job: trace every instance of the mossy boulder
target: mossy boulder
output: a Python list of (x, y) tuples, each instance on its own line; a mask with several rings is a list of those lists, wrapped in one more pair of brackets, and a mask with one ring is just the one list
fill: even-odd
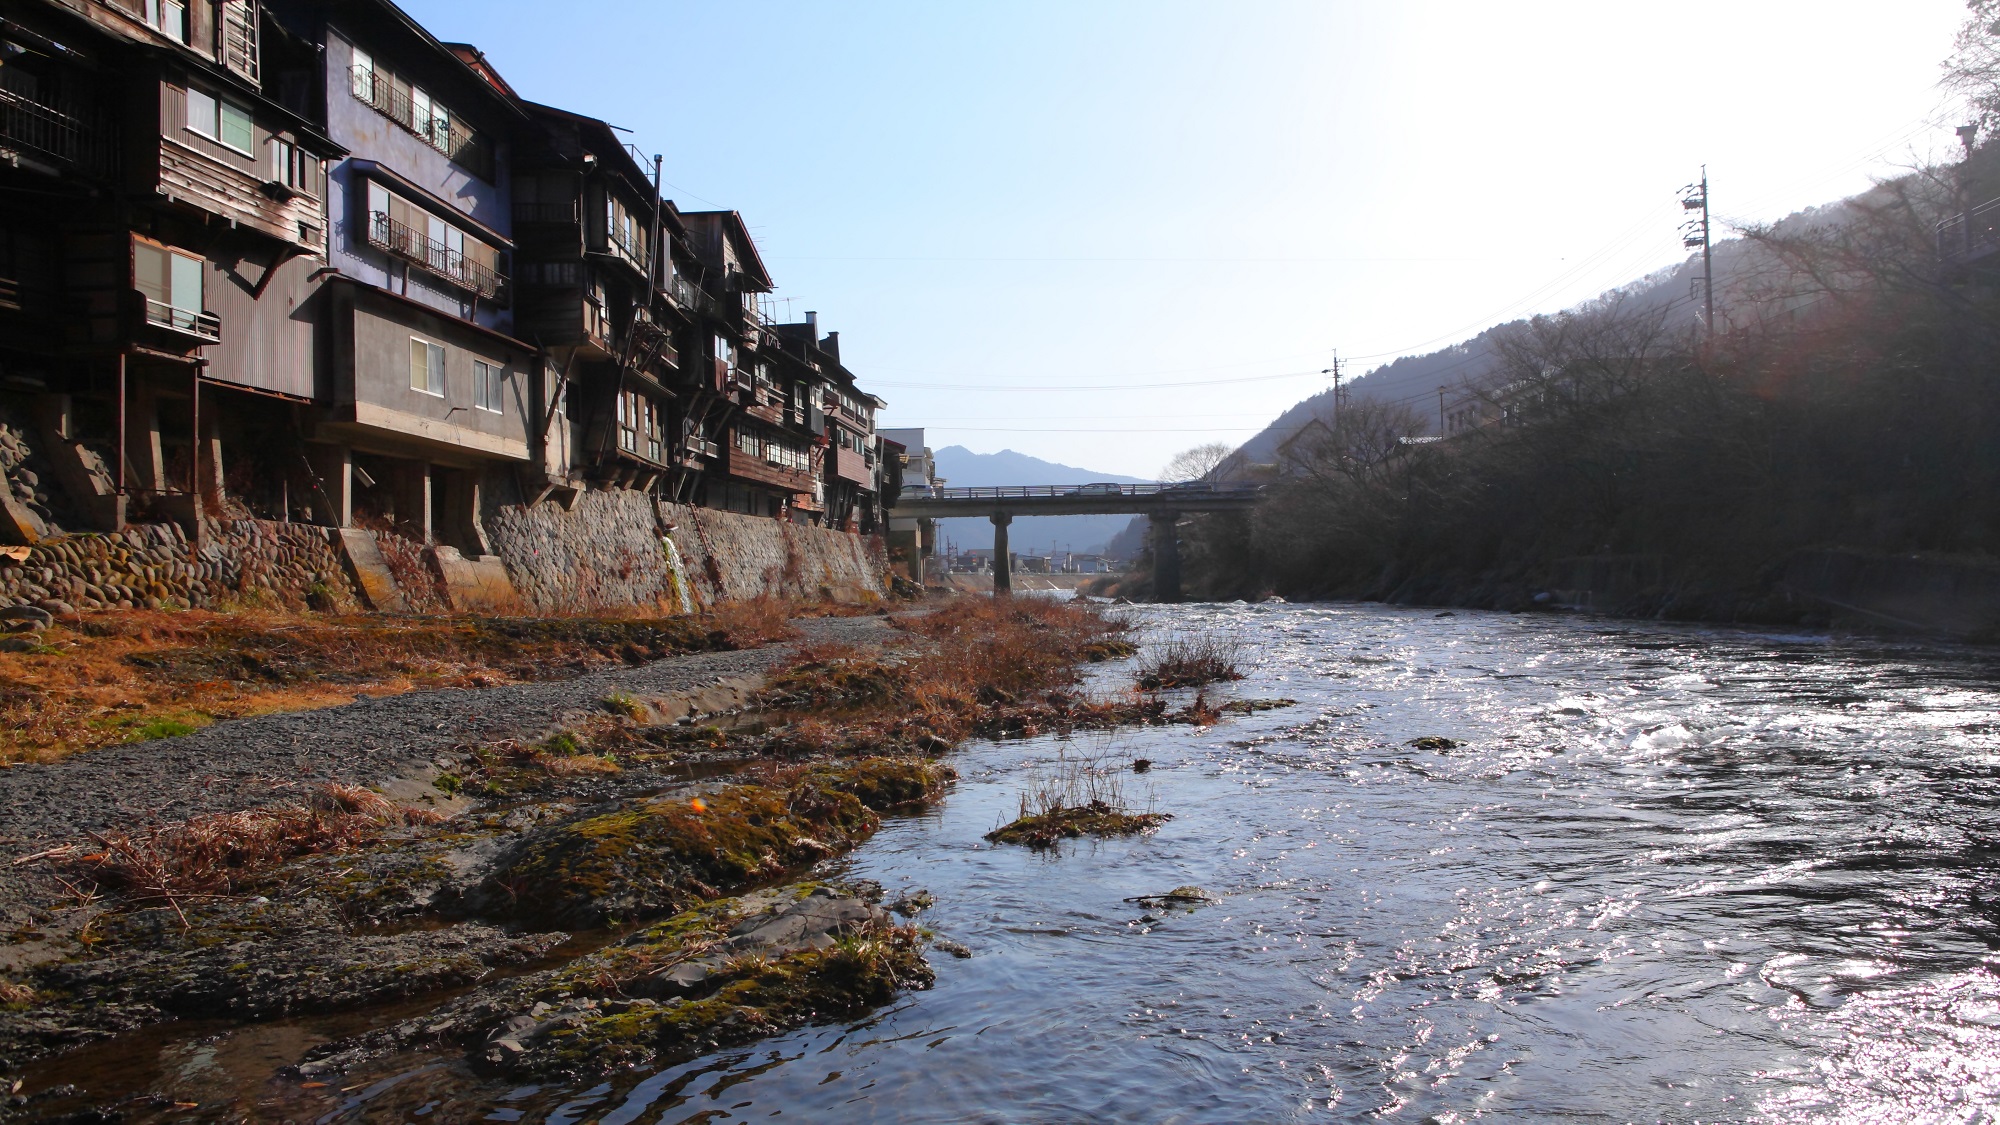
[(872, 810), (879, 812), (935, 802), (942, 796), (945, 786), (957, 777), (956, 771), (942, 763), (908, 759), (874, 757), (813, 771), (802, 779), (801, 784), (818, 786), (828, 790), (851, 794)]
[(812, 783), (784, 788), (744, 784), (707, 792), (635, 801), (613, 811), (531, 834), (512, 860), (484, 884), (476, 901), (481, 912), (552, 928), (589, 928), (676, 912), (704, 899), (772, 879), (853, 846), (879, 827), (879, 818), (860, 799), (827, 783)]

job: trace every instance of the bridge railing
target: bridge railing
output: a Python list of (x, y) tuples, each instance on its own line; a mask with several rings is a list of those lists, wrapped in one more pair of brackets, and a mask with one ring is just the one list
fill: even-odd
[(899, 496), (906, 499), (973, 500), (1048, 498), (1150, 497), (1163, 495), (1196, 497), (1253, 495), (1261, 491), (1261, 485), (1252, 483), (1191, 481), (1148, 484), (1126, 484), (1102, 483), (1070, 485), (957, 487), (936, 487), (920, 485), (906, 485)]

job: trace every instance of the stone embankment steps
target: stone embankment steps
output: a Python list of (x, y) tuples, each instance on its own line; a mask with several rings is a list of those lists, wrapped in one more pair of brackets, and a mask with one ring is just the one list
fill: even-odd
[[(605, 669), (567, 680), (367, 698), (339, 707), (224, 722), (187, 736), (81, 752), (57, 762), (0, 769), (0, 931), (14, 928), (34, 892), (32, 877), (8, 861), (51, 845), (109, 829), (124, 830), (297, 800), (325, 781), (378, 786), (435, 773), (437, 758), (475, 741), (543, 735), (587, 715), (604, 713), (603, 700), (615, 693), (658, 705), (664, 719), (689, 710), (710, 711), (744, 698), (764, 672), (788, 655), (789, 645), (748, 650), (692, 654), (632, 668)], [(796, 623), (809, 639), (865, 644), (882, 637), (889, 626), (880, 617), (806, 619)], [(724, 690), (705, 701), (699, 697), (720, 684)]]

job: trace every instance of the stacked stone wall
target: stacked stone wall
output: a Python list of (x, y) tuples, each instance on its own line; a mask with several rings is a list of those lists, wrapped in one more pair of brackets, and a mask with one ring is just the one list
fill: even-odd
[(75, 535), (40, 542), (0, 569), (0, 604), (59, 602), (72, 609), (157, 608), (168, 605), (206, 606), (224, 600), (264, 601), (276, 605), (351, 610), (361, 606), (357, 593), (325, 528), (251, 520), (206, 521), (201, 544), (196, 549), (176, 523), (136, 525), (118, 533)]
[(662, 612), (680, 612), (673, 569), (661, 542), (662, 530), (651, 499), (641, 492), (617, 490), (584, 492), (569, 509), (550, 501), (531, 506), (507, 505), (490, 512), (485, 521), (488, 538), (522, 599), (535, 610), (552, 613), (593, 612), (611, 609), (638, 609)]
[(881, 538), (753, 516), (665, 503), (659, 505), (661, 522), (668, 526), (693, 594), (704, 604), (769, 596), (861, 602), (883, 598), (888, 562)]
[(253, 604), (338, 611), (518, 613), (685, 612), (721, 602), (771, 596), (865, 602), (883, 597), (888, 566), (882, 540), (777, 520), (654, 502), (641, 492), (587, 492), (570, 508), (551, 503), (505, 506), (489, 514), (485, 524), (497, 557), (462, 558), (449, 547), (425, 547), (389, 532), (248, 520), (206, 520), (198, 547), (172, 523), (136, 525), (118, 533), (68, 535), (10, 549), (0, 561), (0, 605), (52, 603), (53, 611)]

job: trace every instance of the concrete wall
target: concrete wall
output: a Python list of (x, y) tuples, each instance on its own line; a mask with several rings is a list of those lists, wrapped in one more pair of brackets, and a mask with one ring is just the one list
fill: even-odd
[(1799, 551), (1788, 563), (1783, 586), (1794, 595), (1826, 606), (1835, 626), (1874, 632), (1921, 633), (1989, 643), (2000, 639), (2000, 564), (1990, 559), (1903, 555), (1879, 555), (1840, 550)]
[[(493, 337), (361, 286), (335, 286), (337, 331), (342, 338), (337, 350), (335, 395), (341, 421), (377, 430), (344, 432), (356, 445), (382, 452), (405, 453), (406, 438), (446, 458), (462, 454), (459, 464), (472, 464), (487, 456), (525, 462), (529, 455), (528, 421), (531, 407), (527, 374), (528, 356)], [(436, 395), (412, 387), (411, 339), (415, 338), (445, 346), (444, 394)], [(501, 413), (475, 408), (473, 360), (502, 365), (507, 370)]]

